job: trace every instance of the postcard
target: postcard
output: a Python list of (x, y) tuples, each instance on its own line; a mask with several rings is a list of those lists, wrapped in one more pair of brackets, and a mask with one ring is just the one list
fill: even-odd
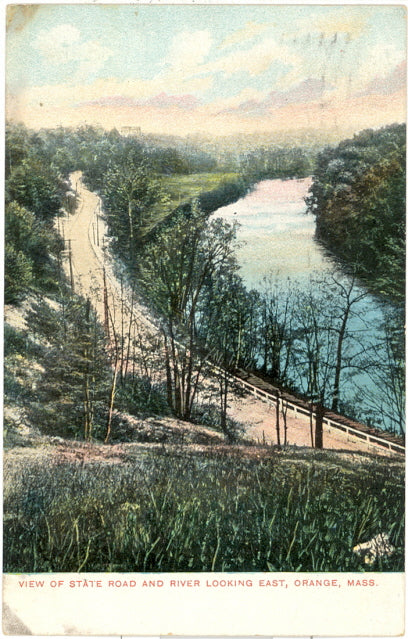
[(380, 4), (150, 3), (45, 2), (7, 5), (6, 65), (4, 281), (3, 634), (18, 636), (399, 636), (404, 633), (405, 346), (406, 9), (403, 5)]

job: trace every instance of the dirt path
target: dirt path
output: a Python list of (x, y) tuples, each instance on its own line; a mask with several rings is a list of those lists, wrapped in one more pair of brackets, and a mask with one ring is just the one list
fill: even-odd
[[(101, 215), (101, 202), (99, 197), (84, 187), (80, 171), (70, 176), (72, 188), (77, 191), (78, 207), (76, 213), (61, 220), (61, 232), (65, 240), (67, 249), (71, 251), (71, 261), (75, 290), (86, 297), (90, 297), (101, 321), (105, 321), (105, 309), (103, 293), (104, 287), (103, 269), (105, 269), (105, 278), (111, 315), (119, 335), (128, 335), (130, 316), (130, 291), (126, 290), (115, 275), (112, 268), (113, 261), (109, 253), (109, 242), (106, 225)], [(249, 439), (270, 444), (277, 444), (275, 407), (269, 405), (263, 401), (248, 395), (237, 394), (229, 400), (229, 416), (246, 426), (245, 437)], [(334, 449), (368, 451), (388, 455), (387, 451), (324, 425), (324, 448)], [(299, 414), (287, 413), (287, 434), (288, 444), (299, 446), (311, 446), (309, 418)], [(147, 334), (157, 335), (158, 329), (145, 307), (133, 298), (133, 322), (139, 332), (139, 339), (147, 339)], [(69, 279), (71, 275), (69, 260), (67, 256), (64, 266)], [(280, 414), (281, 432), (281, 439), (283, 442), (283, 416)], [(127, 298), (126, 305), (120, 301)]]
[[(101, 201), (98, 195), (88, 190), (83, 184), (81, 172), (76, 172), (71, 174), (70, 178), (72, 189), (76, 191), (78, 203), (76, 213), (61, 220), (61, 232), (65, 240), (67, 254), (64, 265), (67, 278), (71, 277), (68, 253), (70, 249), (75, 291), (86, 297), (90, 297), (95, 308), (103, 323), (105, 311), (103, 294), (104, 286), (104, 272), (109, 305), (112, 318), (118, 331), (123, 328), (127, 332), (129, 319), (129, 302), (123, 309), (120, 301), (122, 297), (129, 301), (131, 293), (123, 283), (123, 293), (121, 289), (121, 284), (113, 271), (113, 260), (109, 251), (109, 238), (107, 232), (107, 227), (101, 214)], [(139, 323), (143, 324), (146, 329), (157, 330), (150, 318), (147, 309), (136, 300), (133, 300), (133, 313)]]

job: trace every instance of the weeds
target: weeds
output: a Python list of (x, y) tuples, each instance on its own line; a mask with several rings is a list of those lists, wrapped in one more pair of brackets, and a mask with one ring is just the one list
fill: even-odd
[[(8, 469), (5, 480), (4, 567), (5, 572), (57, 572), (222, 571), (310, 571), (403, 570), (404, 514), (404, 493), (402, 473), (383, 460), (342, 468), (313, 459), (292, 461), (280, 455), (261, 461), (233, 458), (210, 453), (173, 455), (164, 448), (162, 452), (141, 452), (123, 464), (87, 463), (38, 464), (25, 467), (23, 471)], [(388, 534), (397, 552), (367, 567), (353, 554), (352, 547), (366, 541), (380, 532)]]

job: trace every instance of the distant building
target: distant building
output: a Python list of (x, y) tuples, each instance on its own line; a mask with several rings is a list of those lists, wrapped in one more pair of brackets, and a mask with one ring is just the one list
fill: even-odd
[(129, 136), (140, 136), (141, 134), (141, 127), (135, 126), (122, 126), (119, 131), (121, 135), (128, 137)]

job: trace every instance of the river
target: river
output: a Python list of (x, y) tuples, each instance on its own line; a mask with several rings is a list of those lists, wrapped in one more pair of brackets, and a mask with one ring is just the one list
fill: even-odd
[[(337, 276), (347, 286), (349, 282), (345, 275), (338, 276), (338, 266), (315, 239), (315, 221), (313, 216), (307, 214), (305, 200), (313, 178), (285, 180), (276, 179), (259, 182), (251, 192), (235, 203), (218, 209), (213, 215), (231, 223), (236, 221), (239, 225), (237, 232), (238, 247), (236, 251), (241, 276), (247, 287), (263, 291), (264, 279), (269, 277), (284, 290), (296, 289), (302, 291), (310, 287), (310, 278), (317, 276), (330, 277), (330, 273), (337, 271)], [(386, 354), (379, 345), (384, 341), (383, 323), (386, 306), (371, 295), (365, 295), (364, 299), (355, 304), (347, 325), (347, 339), (343, 349), (348, 361), (354, 363), (343, 372), (342, 395), (343, 406), (347, 404), (349, 414), (381, 428), (394, 428), (395, 400), (390, 389), (380, 388), (382, 378), (387, 379), (387, 372), (371, 367), (369, 375), (361, 369), (375, 352), (379, 363), (385, 362)], [(357, 285), (352, 294), (357, 296), (366, 291)], [(365, 357), (358, 356), (359, 351), (365, 351)], [(359, 366), (354, 366), (358, 359)]]
[(230, 205), (220, 208), (214, 213), (214, 217), (220, 217), (229, 222), (239, 222), (237, 238), (241, 245), (236, 252), (241, 269), (241, 275), (248, 286), (257, 288), (265, 275), (277, 274), (282, 281), (288, 278), (303, 279), (314, 272), (321, 272), (331, 270), (332, 262), (325, 254), (321, 246), (314, 240), (315, 224), (313, 216), (306, 214), (306, 206), (304, 199), (312, 182), (311, 178), (295, 180), (266, 180), (261, 182), (244, 198)]

